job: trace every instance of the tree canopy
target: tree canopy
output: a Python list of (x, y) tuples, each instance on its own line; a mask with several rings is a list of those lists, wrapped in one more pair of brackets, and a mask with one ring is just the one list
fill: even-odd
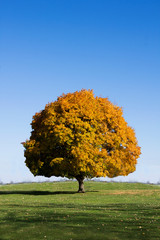
[(85, 89), (72, 93), (64, 94), (56, 99), (57, 100), (46, 105), (45, 109), (34, 115), (31, 125), (32, 129), (30, 139), (23, 143), (25, 150), (24, 154), (26, 159), (25, 162), (27, 166), (34, 175), (40, 175), (48, 177), (55, 176), (60, 176), (70, 178), (76, 178), (79, 183), (79, 192), (84, 192), (83, 181), (84, 178), (103, 177), (107, 176), (112, 178), (121, 175), (127, 175), (135, 171), (137, 160), (141, 153), (140, 148), (138, 145), (134, 130), (128, 125), (123, 116), (122, 108), (119, 107), (111, 103), (107, 98), (95, 97), (92, 90), (86, 90)]

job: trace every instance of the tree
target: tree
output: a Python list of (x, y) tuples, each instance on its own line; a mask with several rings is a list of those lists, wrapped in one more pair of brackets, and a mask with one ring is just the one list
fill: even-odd
[(84, 186), (83, 182), (85, 177), (89, 178), (107, 176), (112, 178), (121, 175), (127, 175), (135, 170), (137, 160), (140, 155), (140, 148), (138, 145), (134, 130), (129, 126), (123, 117), (123, 113), (121, 108), (111, 103), (107, 98), (95, 97), (92, 90), (84, 90), (83, 90), (72, 93), (64, 94), (57, 99), (57, 101), (49, 103), (45, 106), (45, 109), (34, 115), (31, 125), (32, 129), (30, 139), (23, 143), (25, 150), (24, 154), (26, 159), (25, 162), (27, 166), (34, 175), (40, 175), (48, 177), (55, 176), (60, 176), (70, 178), (75, 178), (79, 184), (79, 192), (84, 192)]

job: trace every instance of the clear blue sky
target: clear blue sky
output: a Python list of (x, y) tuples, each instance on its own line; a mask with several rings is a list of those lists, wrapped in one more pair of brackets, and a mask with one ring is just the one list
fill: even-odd
[(0, 127), (0, 180), (4, 182), (43, 180), (43, 178), (34, 178), (24, 163), (24, 151), (21, 142), (26, 140), (30, 136), (32, 116), (38, 111), (44, 108), (46, 103), (53, 101), (62, 93), (73, 92), (82, 88), (94, 90), (95, 95), (109, 98), (114, 103), (123, 107), (124, 116), (129, 125), (135, 128), (136, 134), (139, 144), (142, 148), (142, 154), (138, 161), (136, 172), (127, 176), (114, 179), (125, 181), (131, 180), (156, 182), (160, 181), (160, 53), (160, 0), (154, 0), (58, 0), (0, 0)]

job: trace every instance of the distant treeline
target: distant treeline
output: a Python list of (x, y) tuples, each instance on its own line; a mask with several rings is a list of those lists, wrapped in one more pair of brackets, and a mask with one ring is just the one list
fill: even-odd
[[(17, 182), (11, 181), (7, 183), (2, 183), (4, 182), (0, 181), (0, 185), (18, 184), (22, 184), (35, 183), (40, 183), (47, 182), (45, 183), (49, 182), (48, 183), (60, 182), (73, 181), (77, 181), (74, 179), (72, 180), (68, 179), (64, 178), (66, 179), (61, 179), (54, 181), (33, 181), (35, 182), (31, 181), (27, 181)], [(105, 182), (109, 183), (107, 182), (112, 182), (116, 183), (116, 182), (118, 183), (123, 182), (125, 181), (117, 180), (117, 181), (115, 180), (105, 181), (97, 179), (85, 179), (85, 181), (103, 182), (105, 183)], [(156, 182), (158, 183), (153, 183), (149, 181), (144, 182), (138, 181), (126, 181), (126, 183), (138, 183), (147, 184), (160, 185), (160, 181)]]

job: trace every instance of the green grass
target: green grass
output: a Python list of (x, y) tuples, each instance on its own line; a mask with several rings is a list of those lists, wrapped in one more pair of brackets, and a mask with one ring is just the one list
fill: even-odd
[(99, 240), (123, 240), (127, 239), (142, 240), (160, 239), (160, 187), (155, 185), (142, 184), (136, 183), (115, 183), (91, 182), (85, 182), (85, 187), (86, 193), (82, 194), (76, 193), (78, 186), (77, 182), (40, 183), (5, 185), (0, 186), (0, 240), (45, 240), (80, 240), (84, 239)]

